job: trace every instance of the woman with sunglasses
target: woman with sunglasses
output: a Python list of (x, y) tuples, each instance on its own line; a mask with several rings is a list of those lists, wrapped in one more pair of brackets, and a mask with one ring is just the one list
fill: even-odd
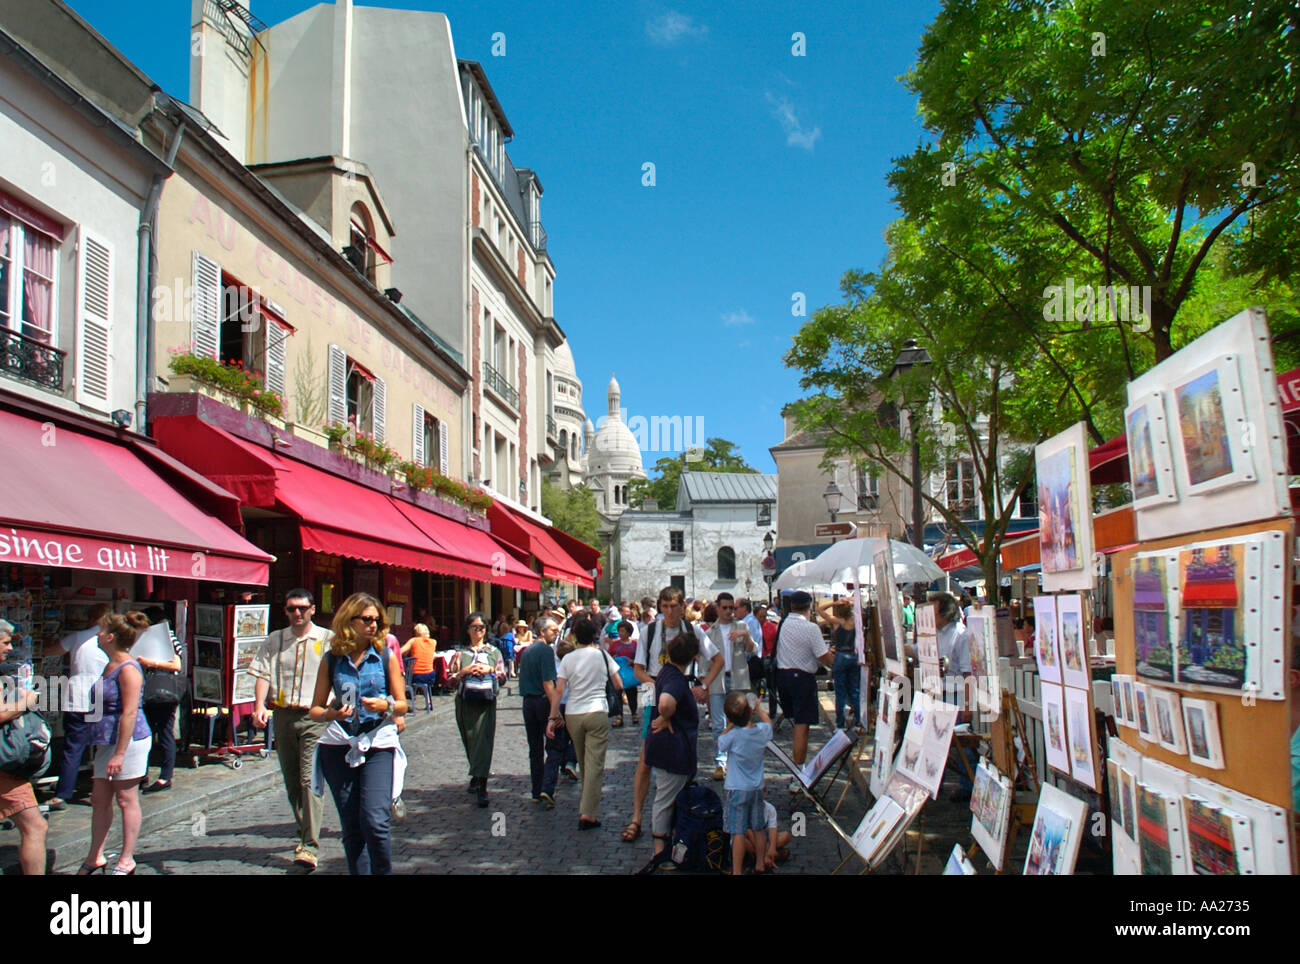
[(320, 664), (310, 716), (313, 721), (330, 723), (316, 745), (316, 782), (328, 784), (340, 818), (343, 844), (350, 874), (383, 875), (392, 873), (390, 831), (392, 805), (401, 795), (406, 759), (399, 742), (395, 720), (407, 713), (402, 662), (387, 648), (388, 621), (381, 602), (368, 594), (355, 593), (342, 603), (335, 616), (329, 657)]
[(457, 649), (448, 676), (456, 684), (455, 711), (456, 721), (468, 760), (470, 775), (469, 791), (475, 794), (478, 807), (488, 807), (488, 799), (486, 787), (494, 748), (497, 691), (506, 671), (502, 656), (497, 648), (487, 643), (487, 620), (481, 612), (474, 612), (467, 618), (465, 640)]

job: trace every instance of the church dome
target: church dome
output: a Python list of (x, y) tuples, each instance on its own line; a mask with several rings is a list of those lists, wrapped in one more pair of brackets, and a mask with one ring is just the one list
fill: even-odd
[(608, 389), (608, 412), (602, 422), (588, 451), (588, 475), (606, 474), (626, 476), (647, 477), (643, 467), (641, 449), (635, 437), (622, 419), (620, 408), (621, 389), (617, 381), (612, 375)]

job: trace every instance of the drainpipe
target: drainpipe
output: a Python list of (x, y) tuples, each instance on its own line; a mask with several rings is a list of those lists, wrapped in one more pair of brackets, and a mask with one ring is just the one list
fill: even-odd
[(137, 297), (137, 364), (135, 416), (136, 431), (144, 435), (147, 429), (147, 395), (155, 364), (155, 343), (151, 294), (156, 275), (152, 240), (156, 227), (156, 215), (163, 182), (173, 169), (186, 124), (180, 121), (172, 134), (165, 160), (169, 173), (154, 175), (147, 200), (141, 215), (138, 234)]

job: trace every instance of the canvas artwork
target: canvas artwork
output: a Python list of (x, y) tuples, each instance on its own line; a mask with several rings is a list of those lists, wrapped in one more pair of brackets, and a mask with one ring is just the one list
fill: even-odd
[(1061, 660), (1058, 643), (1058, 629), (1056, 597), (1040, 595), (1033, 598), (1035, 613), (1035, 655), (1040, 679), (1046, 683), (1062, 683)]
[(224, 607), (217, 605), (207, 605), (201, 604), (195, 606), (196, 620), (195, 636), (220, 637), (224, 636)]
[(985, 606), (970, 613), (967, 623), (973, 675), (976, 683), (977, 699), (981, 708), (992, 715), (1001, 711), (1001, 692), (998, 657), (998, 632), (996, 611), (991, 607)]
[(1091, 680), (1086, 645), (1083, 600), (1081, 595), (1057, 596), (1058, 634), (1063, 682), (1069, 687), (1090, 687)]
[(1121, 814), (1124, 832), (1132, 840), (1137, 841), (1137, 779), (1134, 773), (1126, 768), (1121, 767), (1119, 773), (1121, 798), (1122, 802)]
[(1172, 752), (1182, 754), (1187, 752), (1187, 746), (1184, 734), (1182, 709), (1179, 695), (1175, 692), (1167, 690), (1152, 690), (1150, 696), (1155, 710), (1157, 734), (1161, 745)]
[(1145, 553), (1137, 556), (1134, 562), (1134, 630), (1137, 658), (1137, 677), (1160, 681), (1172, 681), (1174, 677), (1174, 658), (1171, 640), (1171, 624), (1168, 589), (1168, 557), (1161, 553)]
[(1257, 592), (1248, 595), (1244, 584), (1247, 545), (1237, 542), (1183, 549), (1178, 555), (1181, 579), (1180, 624), (1177, 657), (1178, 682), (1241, 690), (1246, 680), (1247, 666), (1247, 621), (1249, 608), (1259, 605)]
[(1173, 389), (1180, 441), (1179, 451), (1188, 493), (1194, 494), (1254, 480), (1255, 475), (1249, 448), (1240, 437), (1245, 420), (1235, 355), (1226, 355), (1190, 372)]
[(1076, 453), (1071, 447), (1059, 451), (1039, 462), (1037, 468), (1041, 558), (1044, 572), (1054, 572), (1080, 570), (1086, 562), (1081, 557), (1075, 534), (1080, 525), (1091, 524), (1077, 509), (1079, 502), (1079, 477), (1076, 461)]
[(1241, 844), (1237, 852), (1239, 866), (1248, 853), (1253, 864), (1253, 873), (1257, 875), (1292, 875), (1292, 831), (1294, 814), (1291, 808), (1272, 804), (1207, 779), (1193, 776), (1188, 779), (1183, 801), (1185, 806), (1186, 795), (1194, 795), (1208, 801), (1214, 806), (1240, 816), (1244, 822), (1240, 836), (1234, 836), (1234, 841)]
[(254, 637), (265, 637), (268, 632), (269, 606), (261, 605), (253, 606), (235, 606), (234, 618), (235, 636), (239, 638)]
[(904, 646), (904, 637), (899, 599), (893, 576), (892, 554), (887, 548), (875, 553), (874, 564), (882, 648), (887, 672), (902, 676), (906, 673)]
[(976, 771), (971, 803), (972, 819), (972, 836), (996, 869), (1001, 870), (1009, 824), (1009, 817), (1014, 791), (1010, 780), (1000, 774), (995, 766), (986, 758), (981, 758)]
[(1192, 794), (1184, 797), (1184, 809), (1188, 838), (1188, 846), (1192, 874), (1212, 876), (1254, 874), (1250, 820)]
[(1068, 875), (1073, 873), (1078, 852), (1082, 828), (1086, 814), (1086, 803), (1045, 783), (1041, 790), (1023, 871), (1023, 875)]
[(1137, 727), (1139, 734), (1142, 738), (1152, 742), (1159, 742), (1154, 727), (1154, 710), (1150, 703), (1147, 684), (1136, 683), (1134, 687), (1135, 705), (1137, 716)]
[(1141, 782), (1138, 789), (1138, 840), (1142, 875), (1171, 875), (1175, 874), (1173, 848), (1177, 845), (1171, 836), (1175, 829), (1170, 826), (1167, 796)]
[(194, 687), (194, 699), (196, 703), (214, 703), (219, 704), (224, 702), (224, 694), (222, 682), (222, 670), (213, 668), (195, 667), (193, 683)]
[(222, 666), (222, 648), (223, 644), (221, 639), (209, 639), (196, 637), (195, 642), (196, 649), (195, 666), (204, 668), (217, 669)]
[(1096, 743), (1093, 733), (1094, 718), (1090, 703), (1088, 691), (1065, 687), (1065, 693), (1069, 762), (1071, 777), (1096, 792), (1100, 790), (1096, 766)]
[(1043, 683), (1041, 687), (1041, 702), (1043, 715), (1044, 741), (1049, 766), (1067, 775), (1071, 773), (1070, 756), (1067, 747), (1067, 740), (1064, 695), (1062, 686)]
[(1176, 501), (1177, 497), (1165, 412), (1164, 393), (1157, 391), (1146, 396), (1136, 404), (1126, 409), (1127, 440), (1134, 508), (1139, 510), (1148, 505)]
[(1217, 702), (1206, 700), (1183, 698), (1181, 702), (1189, 761), (1209, 768), (1224, 769), (1225, 763), (1219, 724)]

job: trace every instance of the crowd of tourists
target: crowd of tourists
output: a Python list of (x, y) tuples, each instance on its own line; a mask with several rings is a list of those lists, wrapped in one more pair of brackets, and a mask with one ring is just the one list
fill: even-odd
[[(793, 760), (804, 764), (810, 728), (820, 722), (817, 675), (828, 669), (835, 683), (837, 726), (855, 726), (857, 673), (851, 605), (815, 607), (806, 592), (786, 596), (782, 614), (725, 592), (708, 601), (689, 599), (671, 585), (654, 597), (605, 606), (595, 599), (516, 620), (513, 613), (470, 613), (458, 639), (431, 619), (417, 624), (404, 643), (391, 634), (386, 608), (373, 596), (357, 592), (338, 606), (329, 628), (315, 624), (316, 601), (309, 589), (292, 589), (282, 601), (286, 626), (269, 634), (248, 669), (256, 681), (253, 726), (270, 728), (296, 830), (292, 861), (307, 871), (317, 867), (325, 790), (337, 809), (348, 870), (358, 875), (391, 873), (391, 823), (400, 812), (407, 760), (400, 739), (410, 709), (408, 689), (453, 696), (455, 720), (466, 758), (469, 792), (479, 807), (488, 807), (500, 693), (512, 678), (521, 698), (532, 801), (554, 809), (560, 775), (581, 785), (576, 824), (580, 832), (601, 826), (602, 791), (612, 730), (626, 726), (637, 729), (638, 761), (632, 780), (633, 804), (620, 838), (630, 844), (649, 834), (655, 855), (665, 856), (677, 798), (700, 770), (699, 732), (706, 725), (711, 733), (712, 779), (724, 785), (724, 831), (731, 835), (734, 870), (770, 871), (786, 853), (790, 835), (777, 832), (775, 808), (763, 798), (764, 752), (778, 707), (793, 727)], [(115, 613), (95, 611), (97, 632), (83, 634), (70, 651), (73, 676), (81, 680), (81, 699), (64, 712), (65, 745), (49, 810), (60, 811), (74, 795), (83, 753), (93, 750), (92, 830), (80, 873), (132, 874), (141, 821), (139, 794), (169, 790), (175, 758), (174, 703), (165, 711), (145, 699), (153, 676), (179, 676), (181, 650), (173, 634), (174, 663), (132, 658), (132, 645), (163, 611)], [(29, 780), (0, 771), (0, 815), (21, 831), (21, 862), (24, 873), (44, 872), (46, 826)], [(35, 702), (35, 694), (18, 695), (0, 705), (0, 724), (22, 716)], [(122, 848), (115, 856), (104, 851), (116, 813), (122, 818)], [(13, 627), (0, 621), (0, 664), (8, 653)], [(159, 755), (159, 777), (147, 784), (151, 749)]]

